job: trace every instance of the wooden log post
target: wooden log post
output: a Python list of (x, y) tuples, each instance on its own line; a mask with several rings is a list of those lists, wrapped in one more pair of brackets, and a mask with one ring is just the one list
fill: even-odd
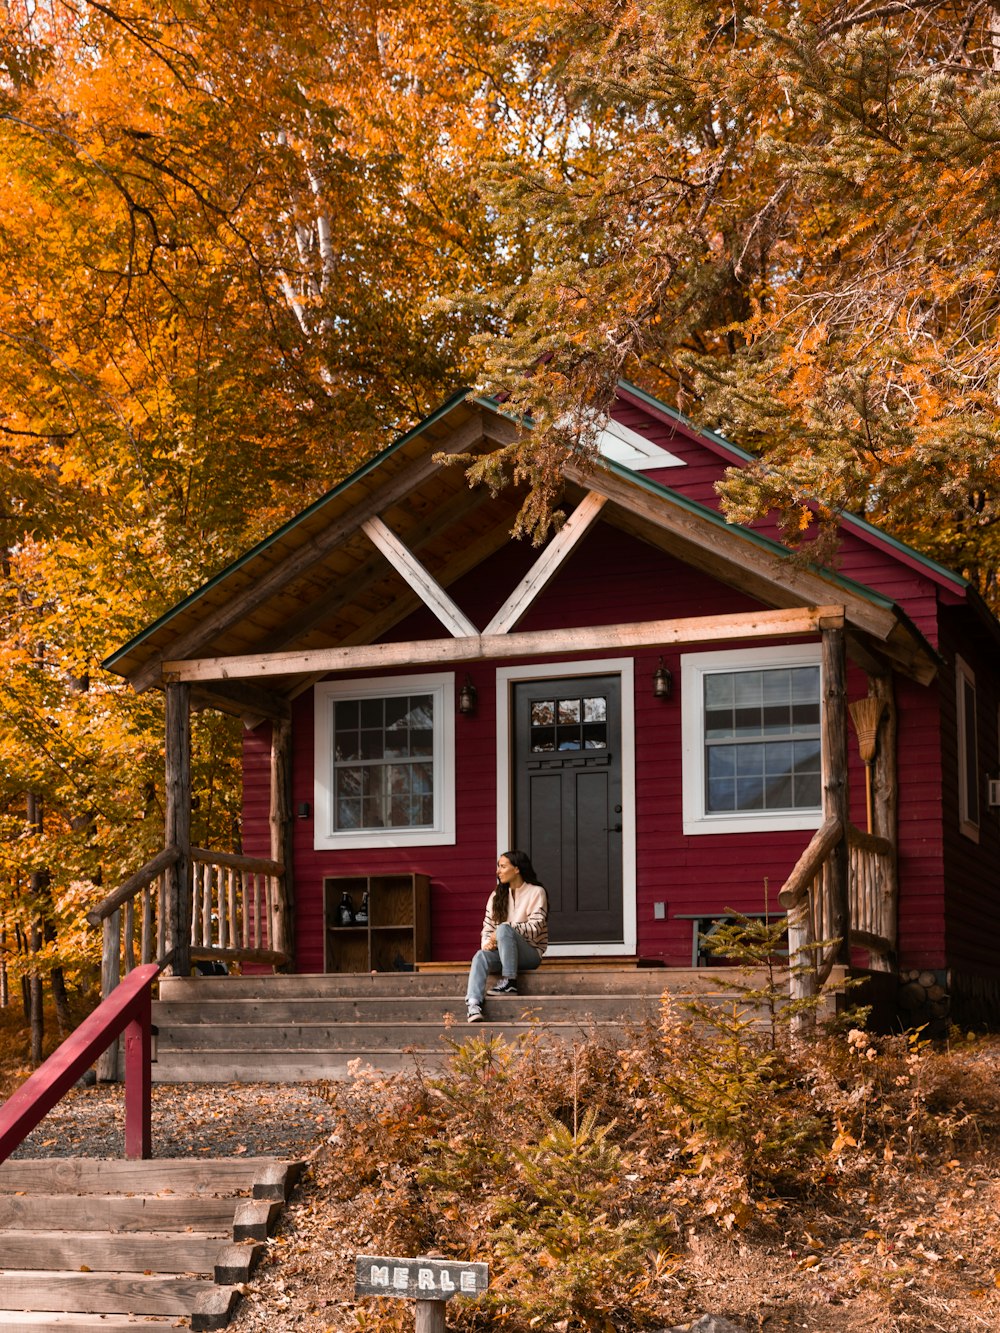
[[(824, 819), (836, 818), (844, 831), (849, 826), (848, 737), (846, 693), (846, 651), (844, 630), (825, 628), (822, 632), (822, 673), (824, 693), (824, 706), (822, 732), (822, 763), (824, 778), (823, 807)], [(829, 913), (824, 915), (830, 923), (832, 935), (841, 941), (835, 959), (845, 965), (850, 959), (849, 852), (846, 837), (842, 837), (831, 851), (824, 880), (824, 889), (830, 896)]]
[(272, 722), (270, 757), (270, 858), (285, 867), (283, 875), (273, 880), (268, 927), (268, 948), (286, 954), (291, 961), (293, 954), (292, 813), (291, 808), (291, 760), (292, 734), (290, 718)]
[(170, 969), (174, 975), (187, 976), (191, 969), (191, 900), (193, 892), (191, 850), (191, 771), (190, 684), (170, 682), (166, 685), (165, 760), (165, 847), (176, 847), (178, 857), (164, 872), (164, 902), (162, 906), (166, 916), (166, 948), (172, 954)]
[(898, 925), (898, 879), (897, 856), (898, 818), (898, 777), (897, 754), (898, 718), (891, 672), (885, 672), (871, 677), (870, 691), (882, 701), (884, 706), (875, 758), (872, 771), (873, 797), (873, 832), (891, 843), (892, 851), (885, 873), (884, 895), (888, 900), (884, 905), (883, 919), (888, 927), (890, 954), (871, 953), (871, 966), (876, 970), (890, 970), (894, 967)]
[[(116, 909), (102, 921), (102, 954), (101, 973), (102, 999), (106, 1000), (117, 987), (121, 978), (120, 948), (121, 918), (120, 907)], [(98, 1082), (117, 1082), (121, 1074), (120, 1043), (117, 1036), (98, 1057), (95, 1066)]]
[(817, 974), (817, 963), (812, 946), (808, 897), (803, 897), (787, 913), (787, 927), (790, 981), (790, 997), (796, 1008), (792, 1015), (790, 1029), (793, 1040), (805, 1039), (813, 1030), (815, 1025), (815, 1007), (812, 1003), (818, 991)]

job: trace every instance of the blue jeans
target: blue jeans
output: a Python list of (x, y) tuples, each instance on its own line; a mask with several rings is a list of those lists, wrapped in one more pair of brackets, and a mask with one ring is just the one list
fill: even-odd
[(508, 923), (504, 922), (496, 928), (497, 948), (493, 950), (480, 950), (475, 954), (470, 967), (466, 998), (467, 1004), (481, 1006), (484, 1000), (487, 981), (490, 973), (500, 972), (504, 977), (515, 978), (519, 971), (533, 970), (540, 965), (542, 954)]

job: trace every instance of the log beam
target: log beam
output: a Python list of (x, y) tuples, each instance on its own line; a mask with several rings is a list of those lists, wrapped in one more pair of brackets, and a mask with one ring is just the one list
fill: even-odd
[(373, 516), (360, 525), (367, 537), (386, 558), (392, 566), (454, 638), (476, 635), (476, 628), (428, 571), (406, 546), (379, 517)]
[(605, 497), (589, 491), (483, 631), (485, 636), (509, 632), (562, 565), (579, 542), (596, 521), (606, 502)]
[(423, 665), (641, 647), (807, 635), (844, 625), (843, 607), (823, 606), (581, 628), (362, 645), (348, 647), (164, 662), (164, 676), (169, 681), (263, 678), (269, 676), (368, 670), (403, 665)]

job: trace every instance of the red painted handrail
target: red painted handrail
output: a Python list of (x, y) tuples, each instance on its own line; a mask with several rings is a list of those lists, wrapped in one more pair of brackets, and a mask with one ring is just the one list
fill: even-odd
[(138, 967), (67, 1037), (50, 1057), (0, 1107), (0, 1164), (12, 1153), (93, 1062), (123, 1031), (125, 1035), (125, 1149), (127, 1158), (144, 1159), (151, 1157), (151, 985), (162, 968), (158, 962)]

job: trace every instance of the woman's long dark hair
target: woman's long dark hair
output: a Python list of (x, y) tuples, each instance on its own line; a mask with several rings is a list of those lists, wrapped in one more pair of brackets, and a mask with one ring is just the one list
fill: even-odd
[[(521, 850), (506, 850), (499, 855), (506, 858), (517, 870), (525, 883), (541, 886), (535, 870), (527, 853)], [(498, 880), (494, 896), (493, 911), (494, 921), (498, 923), (507, 921), (509, 906), (509, 887)]]

